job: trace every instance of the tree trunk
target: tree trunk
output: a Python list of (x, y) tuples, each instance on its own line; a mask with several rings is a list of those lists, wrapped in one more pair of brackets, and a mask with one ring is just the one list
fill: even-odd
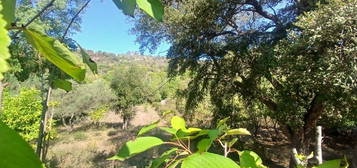
[(48, 125), (49, 130), (48, 131), (45, 127), (45, 134), (44, 139), (45, 137), (43, 145), (42, 158), (43, 162), (45, 160), (48, 152), (50, 138), (49, 135), (50, 137), (49, 132), (50, 132), (52, 128), (53, 112), (53, 107), (51, 111), (49, 111), (49, 118), (47, 119), (47, 123), (49, 123), (49, 127)]
[(316, 140), (315, 153), (315, 157), (317, 161), (318, 166), (319, 165), (322, 164), (323, 159), (322, 158), (322, 128), (321, 126), (317, 126), (316, 129)]
[(42, 90), (42, 95), (43, 93), (42, 100), (42, 109), (40, 125), (39, 129), (39, 133), (37, 141), (36, 155), (37, 154), (39, 158), (43, 158), (41, 156), (43, 148), (43, 141), (45, 134), (46, 122), (46, 118), (48, 107), (49, 100), (51, 93), (51, 87), (48, 87), (48, 88), (46, 91), (44, 87)]

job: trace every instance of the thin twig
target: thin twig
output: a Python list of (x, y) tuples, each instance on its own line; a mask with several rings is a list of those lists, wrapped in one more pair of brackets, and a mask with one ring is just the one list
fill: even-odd
[(67, 34), (69, 30), (69, 29), (75, 20), (78, 16), (90, 2), (92, 0), (88, 0), (80, 9), (71, 20), (64, 33), (61, 39), (61, 41), (63, 41)]
[[(55, 0), (51, 0), (45, 7), (30, 20), (24, 25), (23, 24), (22, 28), (26, 28), (28, 26), (33, 22), (39, 17), (50, 7), (54, 4)], [(24, 29), (20, 29), (19, 31), (15, 33), (14, 37), (18, 37), (16, 36)]]

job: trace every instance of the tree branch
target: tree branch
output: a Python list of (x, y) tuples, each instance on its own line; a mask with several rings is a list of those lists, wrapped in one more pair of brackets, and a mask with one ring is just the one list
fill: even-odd
[(78, 16), (90, 2), (92, 0), (88, 0), (80, 9), (71, 20), (64, 33), (63, 36), (62, 36), (60, 41), (63, 41), (67, 34), (69, 30), (69, 29), (75, 20)]
[(22, 30), (23, 29), (27, 27), (28, 26), (33, 22), (39, 17), (50, 7), (54, 4), (55, 0), (51, 0), (43, 9), (42, 7), (42, 10), (38, 13), (31, 19), (25, 24), (21, 27), (23, 28), (19, 30), (19, 31), (15, 33), (14, 37), (18, 37), (17, 36)]

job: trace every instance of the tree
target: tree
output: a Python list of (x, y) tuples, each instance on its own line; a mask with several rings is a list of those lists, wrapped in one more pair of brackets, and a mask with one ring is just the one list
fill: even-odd
[(144, 68), (138, 66), (132, 65), (126, 66), (120, 65), (113, 73), (111, 84), (111, 87), (114, 91), (117, 98), (114, 104), (114, 108), (122, 115), (123, 119), (123, 124), (122, 128), (127, 129), (129, 125), (131, 118), (135, 115), (134, 106), (144, 103), (146, 101), (146, 97), (149, 93), (148, 87), (146, 81), (148, 81), (148, 76)]
[[(158, 23), (145, 16), (138, 18), (134, 30), (138, 35), (138, 39), (144, 47), (154, 48), (162, 41), (168, 41), (172, 45), (167, 55), (170, 60), (170, 75), (178, 75), (188, 71), (192, 72), (193, 79), (189, 82), (187, 105), (188, 109), (196, 106), (204, 97), (203, 95), (210, 94), (213, 103), (218, 107), (215, 116), (221, 118), (228, 116), (232, 113), (232, 108), (226, 108), (234, 98), (242, 98), (246, 104), (255, 103), (264, 104), (269, 110), (268, 114), (273, 119), (279, 122), (280, 126), (290, 138), (292, 147), (297, 147), (301, 153), (308, 152), (308, 145), (315, 126), (325, 111), (332, 109), (336, 112), (344, 115), (356, 112), (355, 100), (356, 87), (354, 80), (356, 72), (356, 49), (349, 46), (355, 46), (355, 42), (351, 39), (356, 36), (356, 31), (349, 31), (357, 28), (353, 18), (357, 13), (353, 9), (356, 5), (356, 1), (303, 1), (297, 0), (291, 1), (283, 0), (259, 1), (255, 0), (237, 1), (220, 1), (190, 0), (188, 1), (165, 1), (165, 18), (163, 23)], [(286, 36), (295, 31), (296, 38)], [(340, 12), (332, 12), (338, 8)]]

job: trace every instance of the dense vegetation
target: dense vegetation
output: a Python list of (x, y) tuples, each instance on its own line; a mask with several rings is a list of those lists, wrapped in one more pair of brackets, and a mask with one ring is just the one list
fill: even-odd
[[(44, 0), (36, 2), (17, 0), (0, 0), (0, 152), (0, 168), (35, 167), (105, 167), (132, 166), (157, 168), (164, 167), (200, 168), (275, 167), (296, 167), (335, 168), (356, 166), (357, 90), (357, 20), (357, 0), (245, 0), (241, 1), (225, 0), (221, 1), (211, 0), (164, 1), (154, 0), (113, 0), (114, 4), (126, 15), (134, 16), (135, 26), (132, 31), (136, 34), (142, 50), (154, 51), (163, 42), (171, 45), (166, 58), (141, 55), (137, 53), (117, 54), (86, 50), (67, 35), (80, 31), (81, 13), (91, 1)], [(73, 158), (57, 149), (67, 144), (94, 140), (86, 148), (85, 152), (70, 150), (69, 154), (78, 153)], [(327, 140), (321, 145), (321, 137), (317, 126), (322, 126)], [(158, 147), (153, 154), (143, 153), (153, 147)], [(115, 149), (97, 150), (115, 145)], [(322, 161), (321, 149), (327, 155)], [(131, 160), (138, 156), (141, 163)]]

